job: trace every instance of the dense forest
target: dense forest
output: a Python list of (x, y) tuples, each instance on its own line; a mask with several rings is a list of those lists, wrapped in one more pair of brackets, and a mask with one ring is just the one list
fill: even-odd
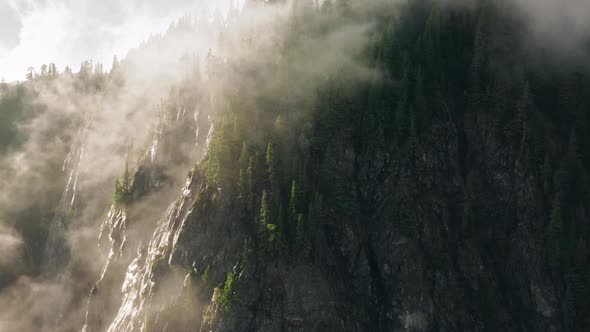
[[(77, 73), (45, 64), (37, 75), (31, 69), (24, 83), (3, 83), (0, 89), (0, 175), (8, 179), (18, 173), (7, 161), (31, 141), (30, 124), (50, 113), (52, 122), (34, 135), (51, 141), (52, 159), (39, 155), (31, 173), (42, 186), (28, 199), (29, 192), (2, 192), (0, 218), (24, 238), (23, 276), (75, 286), (71, 295), (53, 311), (31, 312), (30, 325), (14, 325), (16, 329), (78, 331), (449, 331), (590, 331), (590, 175), (590, 68), (588, 42), (569, 52), (556, 52), (550, 43), (534, 43), (521, 16), (513, 7), (486, 0), (464, 3), (422, 0), (409, 1), (301, 0), (284, 5), (283, 1), (251, 1), (220, 23), (180, 20), (165, 35), (143, 44), (145, 50), (205, 25), (218, 36), (206, 53), (182, 57), (182, 78), (159, 94), (155, 106), (140, 98), (131, 115), (150, 107), (152, 116), (135, 132), (145, 132), (131, 144), (132, 136), (120, 138), (113, 175), (76, 192), (68, 172), (84, 166), (63, 166), (54, 161), (84, 157), (83, 141), (93, 136), (93, 122), (101, 110), (77, 113), (99, 96), (114, 105), (133, 89), (128, 69), (133, 67), (133, 53), (107, 71), (87, 61)], [(99, 248), (82, 253), (65, 238), (82, 225), (99, 239)], [(65, 93), (76, 94), (77, 105), (59, 119), (42, 100)], [(16, 271), (8, 272), (0, 259), (0, 288), (8, 289), (20, 279)], [(99, 267), (85, 268), (88, 257), (100, 257)], [(130, 116), (121, 114), (118, 126), (125, 132)], [(85, 177), (96, 178), (102, 169), (93, 169)]]

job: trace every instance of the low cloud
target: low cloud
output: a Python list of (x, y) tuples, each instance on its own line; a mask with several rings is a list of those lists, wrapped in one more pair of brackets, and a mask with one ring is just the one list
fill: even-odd
[(0, 76), (4, 76), (7, 81), (23, 80), (29, 66), (38, 67), (45, 63), (54, 62), (60, 69), (66, 66), (77, 67), (83, 61), (90, 59), (110, 65), (114, 54), (122, 57), (140, 41), (152, 35), (164, 32), (171, 22), (184, 15), (205, 12), (225, 12), (229, 8), (230, 0), (157, 0), (147, 1), (133, 0), (129, 1), (107, 0), (98, 2), (90, 0), (9, 0), (0, 4)]
[(22, 269), (23, 249), (23, 240), (15, 231), (7, 227), (0, 222), (0, 253), (2, 253), (0, 256), (0, 279), (6, 274), (18, 274), (20, 269)]
[(529, 31), (529, 35), (537, 45), (547, 49), (553, 50), (564, 55), (570, 55), (586, 49), (590, 46), (590, 7), (590, 1), (586, 0), (563, 0), (559, 1), (549, 0), (510, 0), (519, 10), (521, 14), (526, 20)]

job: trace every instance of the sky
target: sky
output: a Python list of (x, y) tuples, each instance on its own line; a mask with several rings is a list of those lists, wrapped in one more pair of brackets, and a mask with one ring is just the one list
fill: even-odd
[(44, 63), (55, 63), (60, 71), (67, 65), (77, 72), (82, 61), (89, 60), (103, 63), (105, 68), (109, 68), (114, 56), (124, 57), (128, 50), (137, 46), (151, 35), (164, 32), (172, 22), (181, 16), (206, 12), (211, 13), (218, 11), (222, 14), (227, 11), (231, 0), (92, 0), (0, 0), (0, 74), (7, 82), (24, 80), (28, 68), (32, 66), (37, 69)]

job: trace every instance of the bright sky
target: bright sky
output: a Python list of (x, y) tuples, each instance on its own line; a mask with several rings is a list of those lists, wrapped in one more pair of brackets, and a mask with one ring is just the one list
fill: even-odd
[[(91, 59), (95, 62), (102, 62), (107, 69), (110, 65), (115, 54), (123, 58), (128, 50), (137, 46), (151, 35), (165, 31), (172, 22), (183, 15), (219, 11), (224, 14), (229, 7), (230, 0), (66, 0), (0, 0), (0, 77), (4, 77), (6, 81), (24, 80), (27, 68), (33, 66), (38, 70), (43, 63), (55, 62), (60, 72), (67, 64), (76, 72), (82, 61)], [(244, 0), (237, 0), (240, 4)]]

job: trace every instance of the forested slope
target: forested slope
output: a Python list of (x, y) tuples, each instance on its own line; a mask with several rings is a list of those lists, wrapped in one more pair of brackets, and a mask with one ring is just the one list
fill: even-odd
[[(228, 287), (235, 288), (236, 303), (222, 315), (220, 329), (276, 330), (295, 323), (288, 317), (302, 317), (304, 329), (347, 330), (584, 330), (588, 328), (587, 208), (588, 204), (588, 65), (575, 58), (562, 62), (546, 50), (528, 45), (517, 17), (484, 1), (472, 9), (417, 2), (404, 7), (398, 17), (396, 11), (360, 12), (340, 1), (334, 9), (325, 6), (319, 12), (296, 16), (272, 78), (271, 91), (232, 91), (229, 108), (220, 116), (208, 156), (200, 168), (210, 184), (220, 188), (219, 197), (208, 196), (233, 214), (225, 219), (233, 235), (236, 227), (242, 227), (250, 258), (247, 266), (228, 271), (220, 301), (221, 310), (226, 307)], [(298, 57), (306, 53), (306, 38), (321, 38), (349, 24), (360, 24), (369, 21), (375, 24), (367, 34), (366, 46), (355, 56), (359, 68), (345, 65), (322, 81), (315, 91), (307, 91), (306, 75), (298, 71)], [(205, 258), (197, 261), (193, 277), (199, 278), (211, 266), (223, 283), (223, 270)], [(190, 241), (185, 254), (188, 263), (204, 249), (202, 241)], [(328, 21), (315, 15), (341, 16), (340, 20)], [(224, 237), (212, 230), (212, 238)], [(255, 110), (243, 106), (255, 103)]]
[[(279, 15), (280, 27), (265, 30), (263, 25), (237, 36), (223, 29), (216, 47), (203, 58), (204, 70), (192, 70), (160, 103), (158, 121), (145, 146), (137, 148), (118, 182), (100, 232), (109, 254), (88, 291), (90, 295), (82, 319), (85, 331), (444, 331), (584, 331), (590, 329), (589, 226), (590, 84), (588, 52), (582, 47), (571, 57), (529, 40), (523, 19), (512, 9), (484, 0), (468, 5), (433, 1), (389, 2), (327, 1), (320, 5), (297, 0)], [(250, 2), (244, 11), (267, 10), (274, 5)], [(147, 205), (162, 216), (155, 221), (144, 212)], [(237, 51), (236, 40), (249, 46)]]

